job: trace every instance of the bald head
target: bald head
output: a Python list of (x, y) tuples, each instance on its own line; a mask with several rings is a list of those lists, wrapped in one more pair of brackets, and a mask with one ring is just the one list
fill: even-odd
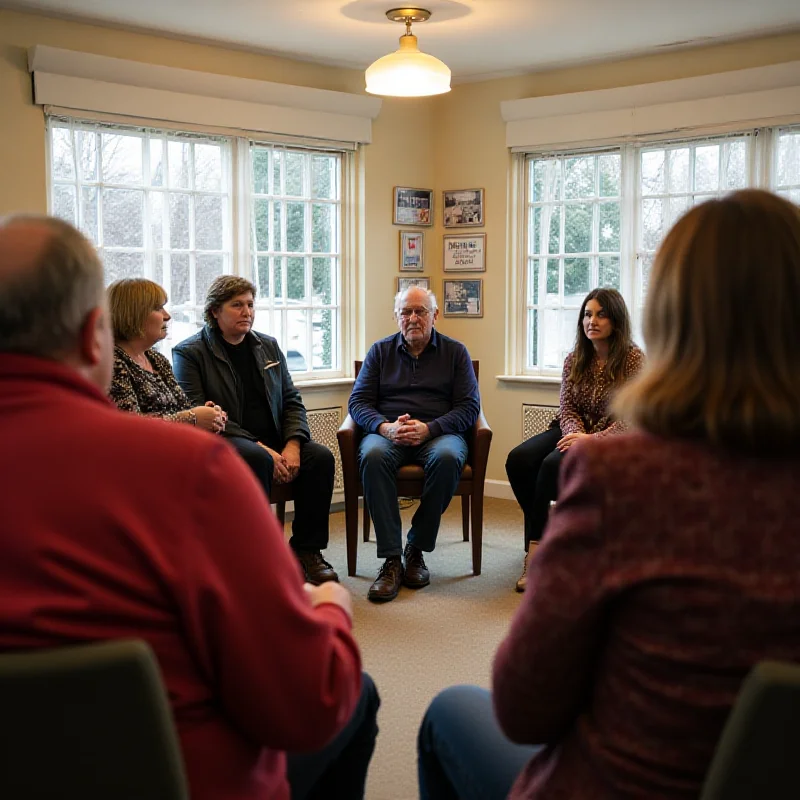
[(60, 360), (72, 355), (80, 348), (83, 329), (91, 312), (103, 305), (103, 274), (102, 265), (91, 243), (71, 225), (56, 218), (41, 216), (14, 216), (0, 220), (0, 352), (25, 354)]

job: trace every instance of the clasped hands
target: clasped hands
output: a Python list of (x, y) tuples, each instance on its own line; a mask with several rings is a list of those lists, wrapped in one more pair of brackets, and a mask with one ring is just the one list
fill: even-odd
[(296, 439), (290, 439), (285, 445), (282, 452), (277, 451), (260, 442), (257, 443), (270, 454), (273, 460), (273, 481), (277, 484), (289, 483), (296, 478), (300, 467), (300, 442)]
[(224, 431), (227, 421), (228, 415), (220, 406), (209, 400), (203, 406), (199, 406), (192, 409), (195, 416), (197, 426), (210, 432), (219, 434)]
[(430, 431), (427, 424), (411, 418), (407, 413), (398, 417), (396, 421), (391, 423), (387, 422), (380, 425), (377, 431), (384, 437), (400, 445), (409, 446), (416, 446), (422, 444), (431, 437)]
[(578, 439), (591, 435), (581, 432), (574, 432), (565, 435), (558, 441), (556, 447), (560, 452), (565, 453)]

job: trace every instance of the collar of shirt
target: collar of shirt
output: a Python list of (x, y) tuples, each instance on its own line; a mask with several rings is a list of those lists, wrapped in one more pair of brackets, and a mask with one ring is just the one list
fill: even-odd
[[(438, 349), (438, 337), (436, 329), (433, 327), (430, 340), (423, 351), (420, 354), (420, 356), (430, 348)], [(402, 335), (402, 333), (397, 333), (397, 340), (396, 349), (406, 354), (411, 355), (407, 348), (407, 344), (406, 341)]]

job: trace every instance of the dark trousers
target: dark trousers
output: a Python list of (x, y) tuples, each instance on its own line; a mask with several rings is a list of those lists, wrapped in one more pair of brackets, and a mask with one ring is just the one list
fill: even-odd
[(502, 732), (494, 716), (490, 692), (482, 688), (461, 685), (448, 688), (435, 697), (425, 714), (418, 734), (418, 775), (421, 800), (505, 800), (517, 777), (525, 765), (542, 746), (519, 745), (510, 741)]
[(324, 748), (313, 753), (303, 754), (287, 754), (287, 776), (291, 791), (292, 800), (314, 800), (321, 799), (361, 800), (364, 796), (368, 767), (373, 753), (378, 732), (377, 716), (380, 700), (376, 687), (370, 676), (364, 672), (362, 676), (362, 689), (358, 704), (350, 720), (342, 731)]
[[(292, 484), (294, 503), (294, 516), (290, 544), (296, 551), (318, 551), (327, 548), (329, 534), (329, 517), (334, 481), (335, 463), (333, 455), (327, 447), (316, 442), (311, 441), (301, 444), (300, 469)], [(257, 443), (243, 437), (227, 437), (254, 473), (267, 495), (271, 493), (274, 469), (273, 459), (267, 451)]]
[(562, 435), (559, 427), (554, 427), (525, 441), (512, 450), (507, 457), (506, 472), (515, 496), (524, 513), (525, 524), (524, 535), (524, 544), (526, 552), (530, 541), (538, 542), (541, 538), (547, 521), (550, 502), (557, 500), (559, 469), (563, 454), (555, 448)]

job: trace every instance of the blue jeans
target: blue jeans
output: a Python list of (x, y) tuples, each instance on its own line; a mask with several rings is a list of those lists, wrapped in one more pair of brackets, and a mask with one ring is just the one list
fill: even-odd
[(531, 757), (540, 750), (542, 746), (516, 745), (504, 736), (494, 716), (490, 692), (474, 686), (455, 686), (444, 690), (433, 699), (422, 721), (418, 737), (418, 774), (421, 800), (505, 800), (515, 780)]
[(425, 480), (419, 506), (413, 517), (407, 540), (422, 551), (429, 552), (434, 550), (442, 515), (447, 508), (457, 487), (468, 452), (467, 442), (460, 435), (446, 434), (432, 439), (418, 446), (399, 445), (378, 434), (367, 434), (361, 441), (359, 449), (359, 464), (365, 499), (375, 526), (378, 558), (385, 558), (402, 555), (402, 526), (397, 500), (396, 474), (399, 468), (407, 464), (421, 464), (424, 470)]
[(368, 673), (362, 673), (362, 694), (349, 722), (331, 742), (319, 751), (303, 754), (287, 753), (287, 777), (291, 790), (292, 800), (315, 800), (325, 798), (340, 798), (344, 800), (363, 800), (368, 768), (374, 750), (378, 729), (376, 720), (380, 699), (375, 685)]

